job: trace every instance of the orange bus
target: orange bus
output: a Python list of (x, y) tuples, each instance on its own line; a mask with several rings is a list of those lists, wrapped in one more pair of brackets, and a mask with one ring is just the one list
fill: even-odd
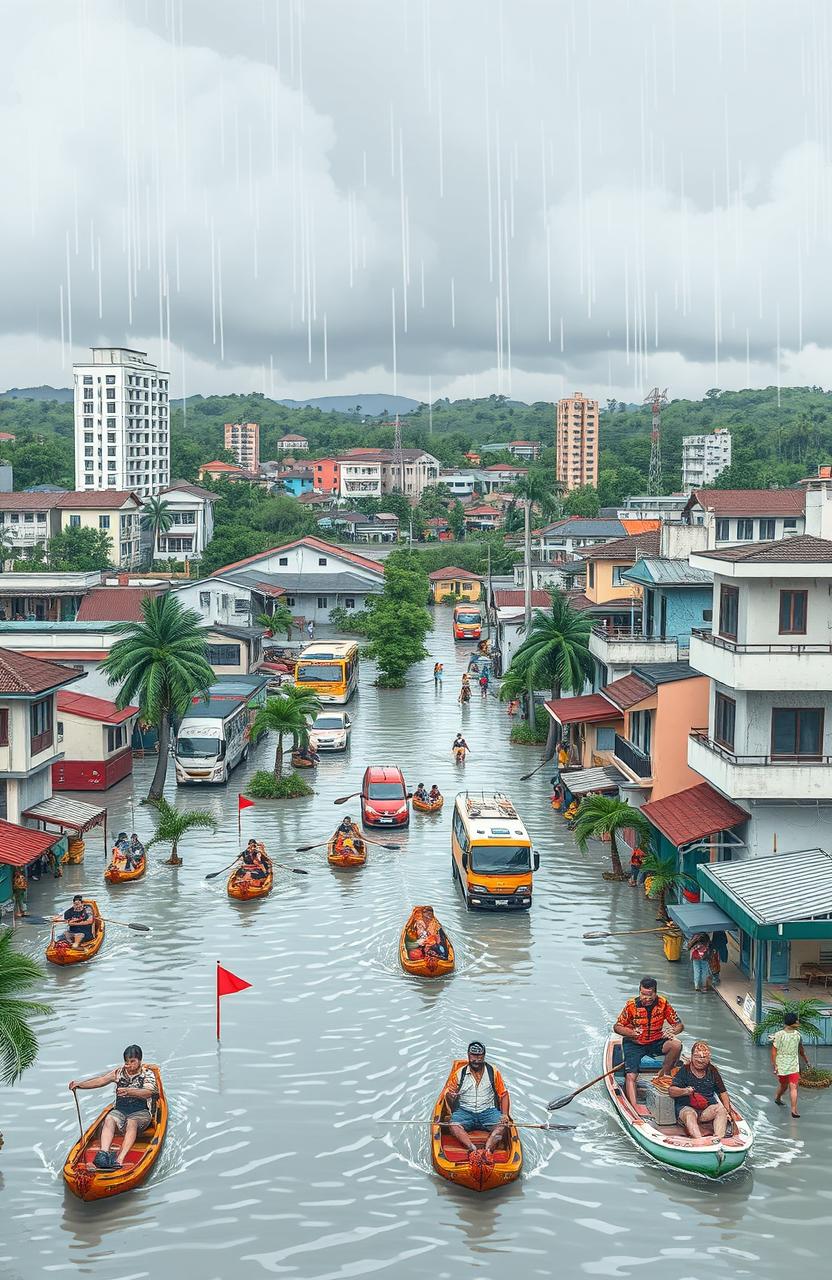
[(533, 874), (539, 867), (539, 854), (533, 851), (530, 837), (508, 796), (502, 793), (481, 793), (465, 792), (457, 795), (454, 808), (451, 837), (452, 875), (459, 883), (467, 908), (484, 909), (529, 910), (532, 902)]
[(295, 667), (295, 684), (314, 692), (323, 703), (346, 704), (357, 688), (359, 675), (359, 651), (356, 642), (319, 641), (308, 644), (300, 654)]
[(478, 604), (462, 602), (456, 605), (453, 612), (453, 634), (454, 640), (469, 639), (480, 639), (483, 619), (481, 609)]

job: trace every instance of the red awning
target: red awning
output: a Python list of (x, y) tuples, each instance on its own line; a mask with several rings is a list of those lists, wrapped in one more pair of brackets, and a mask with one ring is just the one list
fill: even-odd
[(708, 837), (748, 820), (750, 814), (724, 797), (707, 783), (703, 783), (642, 806), (641, 813), (677, 848), (688, 843)]
[(59, 693), (57, 699), (57, 710), (65, 714), (73, 714), (83, 718), (93, 719), (108, 725), (117, 725), (139, 714), (139, 706), (129, 706), (120, 711), (113, 701), (97, 697), (67, 691)]
[(579, 723), (597, 723), (623, 719), (621, 711), (600, 694), (594, 694), (561, 699), (543, 703), (551, 717), (560, 724)]
[(0, 864), (15, 866), (24, 866), (51, 848), (61, 837), (54, 833), (49, 833), (30, 828), (22, 827), (0, 819)]

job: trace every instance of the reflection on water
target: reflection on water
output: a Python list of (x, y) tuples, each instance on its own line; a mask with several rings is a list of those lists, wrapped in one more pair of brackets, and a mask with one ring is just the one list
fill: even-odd
[[(448, 614), (440, 611), (432, 649), (446, 663), (444, 688), (433, 689), (431, 655), (405, 691), (374, 691), (366, 670), (349, 753), (324, 759), (314, 781), (316, 796), (293, 803), (261, 802), (243, 814), (243, 839), (256, 833), (279, 860), (310, 870), (306, 878), (278, 869), (272, 897), (252, 904), (229, 901), (223, 876), (205, 882), (204, 875), (229, 863), (238, 847), (236, 797), (250, 771), (271, 765), (272, 745), (261, 744), (227, 790), (182, 794), (182, 804), (211, 809), (223, 824), (217, 837), (186, 836), (181, 870), (163, 867), (164, 851), (153, 853), (147, 878), (136, 885), (105, 887), (100, 840), (91, 839), (85, 864), (32, 888), (32, 910), (47, 913), (79, 889), (93, 891), (106, 915), (153, 925), (150, 936), (109, 925), (104, 948), (90, 965), (49, 970), (45, 993), (57, 1012), (42, 1028), (42, 1057), (20, 1087), (3, 1093), (0, 1274), (95, 1274), (97, 1280), (188, 1275), (188, 1280), (275, 1274), (312, 1280), (390, 1272), (410, 1280), (429, 1268), (445, 1280), (473, 1261), (488, 1280), (511, 1255), (521, 1276), (571, 1275), (663, 1277), (779, 1276), (793, 1263), (796, 1239), (804, 1272), (813, 1277), (828, 1228), (831, 1117), (824, 1094), (805, 1095), (798, 1127), (771, 1107), (767, 1056), (753, 1047), (721, 1004), (692, 994), (687, 965), (667, 963), (651, 936), (613, 938), (593, 949), (580, 940), (583, 930), (652, 924), (652, 909), (630, 887), (602, 882), (606, 852), (582, 856), (548, 804), (547, 770), (525, 785), (517, 781), (538, 759), (533, 748), (508, 749), (508, 717), (493, 697), (461, 710), (455, 699), (471, 647), (452, 644)], [(483, 1038), (507, 1079), (517, 1120), (543, 1121), (546, 1101), (597, 1074), (604, 1034), (643, 972), (653, 971), (694, 1034), (709, 1038), (732, 1095), (754, 1120), (757, 1136), (751, 1169), (724, 1185), (666, 1173), (634, 1148), (611, 1114), (601, 1090), (587, 1092), (555, 1119), (577, 1127), (554, 1132), (524, 1130), (524, 1176), (496, 1196), (477, 1197), (442, 1181), (431, 1169), (427, 1118), (450, 1065), (473, 1037)], [(171, 1106), (170, 1138), (147, 1186), (109, 1203), (84, 1205), (64, 1191), (59, 1172), (78, 1125), (66, 1081), (115, 1065), (123, 1045), (135, 1039), (162, 1068)], [(513, 795), (542, 855), (533, 911), (523, 916), (468, 914), (450, 877), (450, 798), (458, 789), (496, 786)], [(331, 801), (355, 789), (366, 763), (399, 763), (409, 784), (437, 782), (449, 798), (440, 816), (414, 816), (409, 831), (383, 838), (397, 850), (372, 849), (366, 867), (350, 874), (328, 867), (324, 849), (297, 855), (294, 847), (325, 838), (344, 811)], [(400, 929), (415, 903), (431, 903), (454, 941), (458, 970), (429, 983), (403, 974), (397, 961)], [(150, 833), (150, 816), (123, 782), (107, 793), (108, 825)], [(252, 982), (252, 989), (223, 1000), (223, 1047), (214, 1042), (215, 961)], [(463, 770), (453, 765), (449, 745), (462, 724), (473, 752)], [(29, 928), (16, 935), (26, 953), (41, 955), (46, 935)], [(109, 1099), (104, 1092), (78, 1094), (87, 1122)], [(154, 761), (136, 763), (136, 796), (144, 795)]]

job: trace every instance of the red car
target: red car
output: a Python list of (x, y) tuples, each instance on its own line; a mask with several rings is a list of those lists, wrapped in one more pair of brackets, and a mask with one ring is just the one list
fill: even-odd
[(368, 827), (389, 826), (402, 828), (409, 824), (409, 796), (401, 770), (394, 766), (370, 766), (364, 772), (361, 791), (361, 815), (363, 824)]

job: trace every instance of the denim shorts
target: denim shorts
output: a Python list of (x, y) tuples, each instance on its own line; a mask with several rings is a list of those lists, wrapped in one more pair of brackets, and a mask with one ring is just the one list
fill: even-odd
[(663, 1037), (643, 1045), (629, 1039), (624, 1039), (622, 1043), (622, 1049), (625, 1072), (631, 1074), (638, 1072), (644, 1057), (663, 1057), (664, 1053), (663, 1046), (666, 1041), (673, 1038), (669, 1036)]
[(502, 1113), (498, 1107), (492, 1106), (476, 1113), (464, 1107), (458, 1107), (452, 1112), (451, 1122), (462, 1126), (468, 1132), (478, 1129), (490, 1130), (496, 1127), (503, 1119)]
[(707, 957), (700, 959), (692, 958), (692, 963), (694, 984), (697, 989), (702, 989), (712, 976), (709, 961)]

